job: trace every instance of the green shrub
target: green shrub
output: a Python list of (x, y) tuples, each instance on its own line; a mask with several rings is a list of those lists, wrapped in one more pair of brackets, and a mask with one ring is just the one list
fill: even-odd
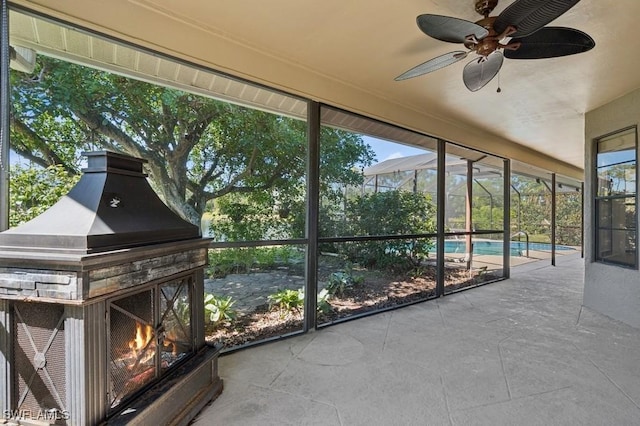
[[(436, 229), (435, 220), (435, 206), (428, 195), (396, 190), (369, 194), (357, 197), (347, 208), (347, 218), (351, 228), (351, 234), (360, 236), (379, 235), (398, 235), (435, 233)], [(434, 244), (432, 239), (413, 239), (409, 240), (400, 239), (396, 240), (370, 241), (356, 242), (342, 245), (341, 251), (349, 261), (383, 270), (392, 270), (407, 271), (419, 266), (422, 261), (428, 257), (429, 251), (433, 249)]]
[(304, 292), (302, 289), (296, 290), (284, 289), (268, 296), (269, 303), (271, 308), (276, 307), (283, 313), (290, 313), (294, 311), (299, 312), (304, 305)]
[(215, 249), (209, 250), (209, 272), (211, 276), (222, 277), (232, 273), (246, 273), (253, 265), (255, 261), (254, 250), (253, 248), (230, 248), (226, 249)]
[(317, 311), (323, 313), (329, 313), (332, 309), (332, 307), (328, 300), (331, 295), (327, 289), (323, 289), (318, 293), (317, 300)]
[(304, 260), (304, 252), (299, 250), (293, 246), (276, 246), (272, 247), (253, 247), (235, 248), (215, 249), (209, 250), (209, 271), (212, 276), (222, 277), (232, 273), (247, 273), (253, 268), (259, 268), (263, 270), (273, 269), (284, 265), (289, 266), (295, 264), (301, 264)]
[(360, 285), (364, 282), (364, 276), (354, 276), (350, 269), (347, 269), (331, 273), (325, 287), (329, 295), (342, 295), (352, 289)]
[(283, 200), (275, 198), (273, 193), (258, 191), (250, 194), (231, 194), (217, 200), (216, 209), (210, 222), (209, 230), (216, 240), (223, 241), (253, 241), (275, 239), (285, 239), (302, 237), (304, 233), (305, 204), (303, 195), (296, 196), (294, 191), (290, 191), (291, 199)]
[[(281, 312), (282, 316), (293, 313), (294, 311), (299, 313), (304, 306), (305, 294), (304, 289), (302, 288), (296, 290), (284, 289), (268, 296), (268, 298), (271, 309), (277, 308)], [(330, 312), (332, 308), (328, 301), (330, 294), (328, 290), (324, 289), (317, 294), (317, 309), (319, 312), (326, 313)]]
[(219, 323), (234, 321), (237, 316), (237, 311), (231, 307), (236, 303), (231, 296), (225, 298), (216, 296), (207, 292), (204, 299), (205, 307), (205, 319), (216, 327)]

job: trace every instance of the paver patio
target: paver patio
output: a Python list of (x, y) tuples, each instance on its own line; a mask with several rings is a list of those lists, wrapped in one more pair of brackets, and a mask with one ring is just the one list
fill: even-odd
[(195, 425), (508, 425), (640, 425), (640, 331), (582, 307), (583, 262), (578, 255), (560, 257), (555, 268), (548, 261), (528, 264), (513, 269), (511, 279), (392, 311), (322, 329), (308, 334), (231, 353), (220, 358), (220, 375), (225, 381), (224, 393), (194, 420)]

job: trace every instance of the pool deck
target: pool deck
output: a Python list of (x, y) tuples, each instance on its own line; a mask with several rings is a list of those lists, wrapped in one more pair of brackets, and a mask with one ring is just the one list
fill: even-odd
[(558, 257), (556, 268), (545, 261), (528, 263), (512, 269), (512, 278), (441, 298), (325, 328), (314, 332), (225, 355), (220, 360), (220, 374), (225, 381), (225, 390), (217, 400), (201, 412), (193, 424), (197, 426), (220, 425), (519, 425), (638, 425), (640, 419), (640, 331), (582, 307), (583, 262), (578, 255)]
[[(483, 239), (474, 239), (474, 242), (486, 242), (495, 243), (501, 254), (482, 254), (474, 253), (471, 266), (476, 269), (483, 268), (490, 270), (497, 270), (502, 269), (503, 265), (502, 246), (502, 241)], [(520, 265), (543, 260), (551, 261), (551, 245), (546, 243), (531, 243), (531, 246), (538, 249), (529, 249), (528, 255), (523, 251), (521, 256), (510, 255), (510, 267), (516, 267)], [(575, 255), (581, 251), (581, 247), (561, 246), (562, 248), (569, 247), (569, 249), (556, 249), (556, 259), (566, 256), (571, 256)], [(454, 262), (466, 258), (466, 253), (462, 252), (448, 252), (444, 254), (448, 260), (453, 258)], [(465, 240), (459, 239), (445, 240), (461, 243)], [(550, 247), (541, 251), (540, 246), (548, 246)], [(525, 243), (513, 240), (512, 243)]]
[[(513, 268), (524, 264), (541, 261), (547, 261), (550, 265), (551, 257), (551, 252), (549, 251), (529, 250), (529, 257), (521, 256), (510, 256), (510, 266)], [(503, 255), (474, 255), (472, 259), (472, 268), (481, 268), (485, 267), (489, 270), (502, 269), (503, 261)], [(556, 252), (556, 259), (560, 259), (565, 256), (579, 256), (580, 252), (579, 248), (572, 250), (560, 250)], [(445, 258), (458, 259), (463, 259), (466, 254), (458, 253), (447, 253)]]

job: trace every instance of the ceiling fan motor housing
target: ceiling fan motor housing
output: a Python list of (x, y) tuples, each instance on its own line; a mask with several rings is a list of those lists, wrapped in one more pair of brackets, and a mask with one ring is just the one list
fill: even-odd
[(464, 45), (469, 49), (474, 51), (478, 54), (485, 57), (496, 50), (500, 47), (500, 35), (497, 34), (493, 27), (496, 17), (487, 17), (476, 22), (476, 24), (484, 28), (488, 31), (488, 35), (480, 40), (471, 40), (465, 41)]
[(475, 4), (475, 8), (476, 12), (485, 17), (489, 16), (490, 14), (498, 4), (498, 0), (476, 0)]

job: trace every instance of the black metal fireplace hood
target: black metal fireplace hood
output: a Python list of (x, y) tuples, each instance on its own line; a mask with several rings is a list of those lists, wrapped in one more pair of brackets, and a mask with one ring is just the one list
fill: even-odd
[(150, 186), (142, 169), (145, 160), (109, 151), (83, 153), (88, 157), (88, 166), (77, 185), (56, 204), (39, 216), (20, 226), (0, 233), (0, 251), (40, 251), (81, 254), (97, 253), (106, 251), (196, 238), (200, 237), (200, 229), (172, 212), (159, 198)]

